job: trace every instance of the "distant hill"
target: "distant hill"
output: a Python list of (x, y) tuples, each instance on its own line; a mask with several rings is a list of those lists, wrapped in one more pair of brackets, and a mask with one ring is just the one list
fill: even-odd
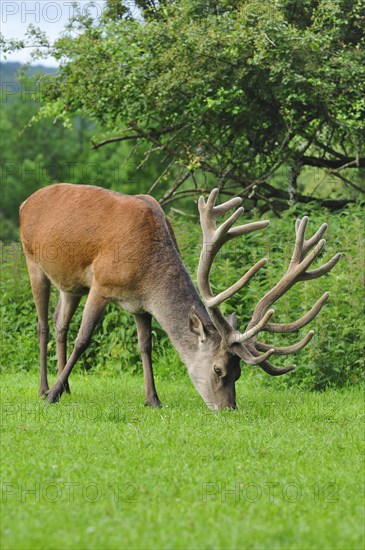
[[(0, 82), (2, 86), (5, 83), (16, 82), (17, 78), (17, 73), (22, 66), (22, 64), (18, 62), (0, 62)], [(31, 65), (26, 72), (30, 76), (38, 72), (50, 74), (54, 74), (57, 72), (57, 68), (45, 66), (40, 64), (38, 65)]]

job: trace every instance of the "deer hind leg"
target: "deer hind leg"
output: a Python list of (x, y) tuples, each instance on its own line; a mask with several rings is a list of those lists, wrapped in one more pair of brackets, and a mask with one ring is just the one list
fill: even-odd
[(38, 336), (40, 352), (40, 379), (39, 396), (43, 395), (48, 391), (47, 366), (47, 347), (49, 335), (48, 314), (48, 310), (50, 291), (50, 282), (46, 275), (38, 264), (27, 258), (27, 263), (31, 286), (33, 295), (38, 317)]
[(136, 314), (135, 319), (137, 327), (138, 340), (142, 358), (144, 376), (145, 392), (145, 405), (156, 407), (161, 406), (156, 390), (154, 381), (152, 365), (152, 343), (151, 339), (152, 335), (151, 326), (151, 315), (147, 313), (143, 314)]
[[(67, 362), (67, 338), (70, 322), (79, 304), (81, 297), (60, 291), (60, 297), (53, 318), (56, 334), (57, 358), (59, 375), (61, 374)], [(64, 389), (70, 395), (70, 390), (68, 381), (66, 381)]]
[(47, 395), (47, 402), (52, 403), (58, 402), (68, 382), (68, 378), (77, 360), (89, 345), (94, 329), (98, 322), (107, 304), (107, 299), (103, 297), (96, 287), (92, 287), (85, 304), (82, 320), (76, 341), (72, 352), (58, 379)]

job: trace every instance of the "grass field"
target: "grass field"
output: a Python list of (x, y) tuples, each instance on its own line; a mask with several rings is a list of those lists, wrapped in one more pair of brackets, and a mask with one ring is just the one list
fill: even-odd
[(63, 396), (60, 404), (48, 406), (36, 398), (38, 380), (35, 374), (4, 374), (2, 381), (2, 549), (120, 549), (124, 548), (223, 549), (237, 548), (288, 549), (360, 549), (364, 546), (363, 395), (360, 387), (319, 393), (309, 393), (295, 389), (278, 389), (275, 383), (265, 387), (255, 378), (242, 378), (237, 385), (239, 411), (211, 412), (204, 406), (187, 377), (181, 375), (175, 380), (157, 378), (157, 385), (164, 408), (153, 410), (143, 407), (143, 376), (124, 374), (119, 378), (98, 375), (74, 374), (71, 378), (72, 396)]

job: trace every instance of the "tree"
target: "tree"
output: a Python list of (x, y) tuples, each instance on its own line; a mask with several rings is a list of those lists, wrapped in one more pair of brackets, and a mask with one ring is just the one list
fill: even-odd
[[(66, 121), (75, 113), (84, 114), (100, 122), (105, 130), (104, 139), (94, 144), (95, 149), (116, 141), (143, 141), (149, 144), (147, 157), (163, 153), (165, 161), (156, 185), (162, 204), (193, 194), (207, 186), (203, 176), (211, 174), (211, 183), (219, 186), (224, 194), (240, 194), (266, 209), (280, 210), (295, 201), (309, 202), (315, 197), (304, 195), (298, 187), (298, 177), (306, 166), (325, 170), (355, 193), (365, 192), (358, 178), (365, 165), (363, 149), (365, 129), (365, 63), (362, 0), (277, 0), (270, 2), (251, 0), (171, 0), (134, 2), (137, 10), (128, 10), (127, 4), (117, 0), (109, 0), (101, 19), (93, 21), (86, 15), (76, 17), (65, 36), (52, 46), (52, 54), (60, 63), (59, 75), (45, 83), (42, 90), (46, 104), (41, 108), (39, 116), (51, 115)], [(290, 194), (282, 182), (277, 187), (275, 177), (284, 167), (289, 167)], [(324, 205), (338, 207), (347, 201), (321, 198)], [(175, 177), (171, 186), (162, 183), (166, 176)]]

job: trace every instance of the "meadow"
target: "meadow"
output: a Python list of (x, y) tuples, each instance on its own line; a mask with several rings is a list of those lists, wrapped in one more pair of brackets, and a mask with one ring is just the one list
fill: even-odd
[(257, 379), (244, 379), (238, 384), (238, 411), (210, 412), (201, 401), (187, 377), (181, 375), (178, 380), (156, 377), (164, 408), (152, 410), (143, 406), (143, 387), (141, 377), (126, 373), (119, 379), (79, 373), (73, 377), (73, 396), (64, 396), (60, 405), (48, 406), (36, 399), (37, 376), (33, 374), (4, 375), (2, 382), (2, 549), (78, 549), (161, 548), (228, 549), (232, 548), (359, 549), (364, 545), (363, 516), (363, 396), (359, 388), (313, 393), (292, 389), (263, 388)]
[[(181, 362), (160, 328), (155, 324), (153, 337), (156, 386), (164, 407), (154, 410), (144, 407), (143, 378), (132, 317), (111, 306), (95, 333), (93, 343), (75, 368), (70, 380), (72, 395), (64, 395), (58, 405), (47, 406), (38, 396), (38, 347), (36, 339), (36, 315), (23, 258), (18, 243), (3, 244), (2, 283), (1, 488), (2, 492), (1, 548), (6, 549), (232, 549), (361, 549), (364, 545), (364, 493), (363, 296), (362, 283), (364, 242), (360, 207), (354, 206), (331, 217), (325, 258), (341, 249), (345, 258), (327, 278), (300, 286), (279, 302), (277, 310), (281, 320), (292, 319), (302, 315), (327, 288), (331, 291), (331, 300), (311, 326), (317, 332), (314, 341), (297, 357), (298, 369), (292, 374), (273, 379), (257, 368), (245, 367), (237, 386), (238, 411), (209, 411), (194, 389)], [(237, 310), (241, 326), (247, 319), (255, 301), (282, 273), (289, 254), (295, 212), (274, 220), (262, 244), (248, 238), (220, 256), (213, 278), (219, 291), (262, 255), (269, 255), (270, 262), (264, 276), (257, 276), (243, 292), (226, 306), (225, 313)], [(195, 272), (198, 254), (199, 226), (173, 219), (183, 257), (191, 274)], [(56, 376), (55, 344), (52, 336), (49, 345), (49, 366), (51, 382)], [(311, 229), (329, 217), (326, 211), (312, 211)], [(74, 339), (81, 313), (76, 314), (69, 340)], [(58, 295), (52, 294), (52, 309)]]

